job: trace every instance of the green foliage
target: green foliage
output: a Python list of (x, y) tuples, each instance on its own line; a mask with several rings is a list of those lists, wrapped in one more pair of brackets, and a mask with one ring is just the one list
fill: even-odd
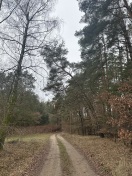
[[(34, 88), (34, 84), (35, 80), (33, 76), (26, 71), (24, 73), (23, 71), (21, 78), (19, 82), (18, 91), (18, 98), (13, 113), (13, 118), (12, 125), (16, 125), (23, 126), (37, 124), (40, 114), (36, 112), (38, 112), (39, 101), (37, 96), (33, 93), (32, 89)], [(12, 87), (13, 77), (14, 77), (13, 73), (7, 73), (9, 74), (1, 73), (0, 74), (0, 78), (1, 76), (0, 82), (1, 80), (0, 89), (0, 98), (1, 96), (0, 105), (0, 110), (1, 108), (0, 115), (0, 120), (2, 124), (2, 120), (6, 114), (7, 108), (7, 103)]]
[[(53, 110), (49, 119), (54, 123), (60, 122), (66, 131), (77, 132), (80, 134), (96, 134), (101, 130), (108, 134), (116, 138), (120, 131), (118, 127), (121, 123), (120, 119), (124, 121), (126, 131), (129, 130), (127, 124), (131, 124), (131, 120), (126, 120), (121, 117), (124, 112), (126, 118), (131, 112), (126, 101), (126, 100), (131, 101), (131, 93), (129, 98), (125, 96), (123, 91), (119, 90), (125, 82), (131, 83), (132, 67), (132, 46), (131, 39), (132, 35), (131, 30), (131, 23), (124, 5), (125, 1), (115, 0), (104, 0), (100, 1), (94, 0), (78, 0), (80, 9), (84, 14), (82, 17), (81, 22), (85, 23), (85, 27), (78, 32), (77, 30), (75, 34), (79, 39), (82, 60), (79, 64), (69, 63), (66, 58), (67, 56), (67, 51), (63, 43), (56, 42), (51, 45), (46, 45), (43, 50), (42, 54), (49, 70), (49, 76), (47, 86), (44, 90), (52, 91), (55, 95), (53, 103)], [(125, 105), (126, 110), (121, 111)], [(117, 125), (113, 125), (114, 122)]]
[(69, 52), (65, 49), (63, 41), (60, 45), (58, 42), (55, 42), (51, 45), (46, 45), (43, 50), (41, 54), (43, 56), (48, 68), (49, 68), (49, 76), (47, 86), (43, 89), (49, 91), (53, 91), (55, 95), (56, 94), (61, 94), (63, 92), (65, 85), (65, 78), (68, 74), (67, 73), (67, 68), (69, 65), (69, 63), (66, 58), (66, 54)]
[(40, 125), (44, 125), (49, 124), (49, 115), (47, 114), (43, 114), (40, 118), (40, 123), (39, 121)]

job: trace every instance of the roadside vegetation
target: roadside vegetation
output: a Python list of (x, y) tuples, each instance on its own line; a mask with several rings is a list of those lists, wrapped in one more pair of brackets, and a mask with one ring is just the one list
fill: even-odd
[(73, 174), (73, 167), (72, 162), (68, 154), (64, 145), (61, 141), (60, 139), (57, 139), (58, 144), (60, 152), (61, 167), (62, 171), (62, 176), (67, 176), (65, 175), (72, 176)]
[[(0, 151), (0, 176), (25, 176), (29, 175), (34, 176), (38, 174), (39, 168), (41, 171), (41, 166), (43, 166), (44, 162), (44, 158), (46, 157), (49, 147), (49, 140), (50, 134), (35, 134), (37, 135), (18, 136), (6, 138), (5, 147), (4, 145), (4, 150)], [(35, 173), (35, 172), (37, 168), (37, 173)]]
[(72, 135), (64, 133), (62, 136), (67, 140), (74, 146), (82, 153), (83, 153), (86, 158), (93, 168), (94, 169), (96, 169), (96, 172), (99, 173), (100, 176), (131, 176), (132, 170), (132, 151), (121, 143), (121, 142), (116, 143), (113, 141), (109, 139), (105, 138), (101, 138), (97, 136), (85, 136), (85, 137), (77, 135)]
[(103, 0), (99, 1), (87, 0), (78, 0), (79, 9), (83, 13), (82, 16), (81, 21), (85, 26), (74, 34), (78, 37), (78, 42), (80, 46), (81, 61), (77, 63), (70, 63), (68, 57), (68, 53), (64, 42), (57, 42), (43, 48), (42, 54), (49, 70), (49, 75), (47, 85), (45, 89), (54, 93), (54, 97), (53, 101), (55, 110), (54, 109), (55, 116), (59, 118), (62, 122), (61, 123), (64, 131), (76, 134), (87, 135), (94, 135), (99, 134), (103, 137), (110, 137), (115, 139), (115, 141), (119, 138), (128, 146), (132, 146), (132, 71), (132, 21), (132, 8), (131, 10), (132, 3), (127, 0)]

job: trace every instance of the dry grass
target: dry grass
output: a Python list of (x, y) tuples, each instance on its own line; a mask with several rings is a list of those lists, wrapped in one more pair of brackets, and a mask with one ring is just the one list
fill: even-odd
[(34, 156), (37, 156), (48, 142), (50, 135), (44, 135), (40, 134), (42, 135), (34, 135), (19, 137), (12, 137), (7, 139), (4, 148), (4, 150), (0, 152), (0, 176), (19, 176), (23, 174), (26, 169), (27, 169), (34, 159)]
[(37, 134), (50, 133), (55, 132), (61, 129), (60, 128), (58, 125), (52, 125), (48, 124), (50, 125), (36, 126), (21, 127), (16, 127), (9, 130), (9, 136), (16, 135), (22, 135), (20, 136), (26, 135), (35, 134), (39, 133)]
[(64, 176), (68, 176), (66, 175), (71, 176), (72, 176), (73, 171), (73, 167), (72, 162), (67, 152), (65, 147), (61, 141), (62, 140), (58, 139), (57, 140), (60, 152), (60, 158), (61, 162), (62, 174)]
[(132, 154), (129, 149), (122, 144), (118, 143), (116, 143), (110, 140), (105, 138), (101, 138), (96, 136), (88, 136), (84, 137), (76, 135), (63, 134), (63, 138), (64, 137), (71, 143), (75, 146), (82, 152), (83, 152), (87, 159), (92, 162), (92, 164), (96, 169), (100, 175), (104, 175), (123, 176), (131, 176), (132, 170)]

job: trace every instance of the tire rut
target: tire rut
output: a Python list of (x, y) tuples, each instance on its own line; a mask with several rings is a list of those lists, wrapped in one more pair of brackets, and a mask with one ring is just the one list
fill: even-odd
[(67, 152), (70, 157), (75, 171), (74, 170), (73, 176), (97, 176), (97, 174), (92, 170), (88, 164), (88, 163), (84, 157), (68, 142), (62, 137), (60, 135), (56, 136), (60, 139), (66, 148)]
[(50, 139), (51, 141), (51, 145), (50, 149), (49, 154), (46, 160), (43, 168), (39, 176), (63, 176), (64, 174), (63, 172), (62, 174), (61, 167), (60, 154), (59, 147), (57, 142), (57, 138), (62, 142), (66, 149), (66, 151), (68, 154), (72, 162), (73, 167), (73, 171), (72, 176), (98, 176), (91, 168), (88, 164), (88, 163), (84, 157), (68, 142), (62, 137), (59, 135), (52, 135)]
[(50, 139), (51, 144), (49, 145), (51, 145), (48, 157), (47, 158), (43, 168), (39, 176), (62, 176), (60, 164), (60, 155), (59, 148), (57, 142), (56, 136), (54, 135), (52, 135)]

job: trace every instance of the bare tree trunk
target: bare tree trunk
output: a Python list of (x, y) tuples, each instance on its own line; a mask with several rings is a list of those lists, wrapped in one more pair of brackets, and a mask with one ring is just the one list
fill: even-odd
[(0, 11), (1, 9), (3, 0), (0, 0)]
[(83, 137), (85, 135), (84, 128), (84, 120), (81, 110), (79, 110), (79, 114), (81, 125), (81, 130)]
[[(18, 58), (17, 67), (14, 73), (14, 79), (13, 83), (7, 106), (7, 112), (4, 118), (2, 123), (2, 127), (0, 129), (0, 140), (1, 140), (0, 144), (2, 147), (7, 133), (8, 127), (14, 123), (13, 112), (14, 114), (14, 108), (17, 101), (18, 93), (18, 87), (22, 72), (22, 65), (24, 57), (25, 55), (25, 57), (29, 55), (31, 56), (35, 55), (35, 51), (39, 51), (40, 47), (44, 46), (44, 41), (47, 36), (48, 35), (52, 32), (57, 25), (57, 20), (51, 19), (50, 19), (49, 15), (48, 15), (53, 4), (52, 5), (52, 0), (43, 1), (41, 0), (32, 0), (21, 1), (22, 0), (13, 2), (17, 5), (11, 10), (9, 6), (8, 8), (4, 10), (10, 10), (10, 12), (5, 19), (0, 22), (1, 23), (11, 16), (12, 15), (14, 16), (9, 20), (7, 24), (5, 24), (5, 28), (8, 29), (1, 33), (1, 39), (6, 40), (11, 47), (14, 43), (16, 47), (16, 50), (13, 48), (11, 52), (12, 53), (10, 57), (12, 58), (13, 57), (16, 61), (16, 57)], [(12, 35), (14, 31), (16, 37), (12, 38)], [(0, 0), (0, 7), (1, 7), (3, 0)], [(12, 28), (10, 35), (10, 24)], [(16, 13), (13, 13), (14, 9), (16, 10)], [(13, 28), (14, 26), (14, 30), (13, 32)]]
[[(128, 49), (130, 57), (130, 63), (132, 60), (132, 46), (129, 34), (127, 28), (126, 30), (126, 26), (123, 20), (124, 19), (121, 19), (120, 26), (123, 32), (124, 37), (126, 42), (126, 45)], [(122, 12), (121, 11), (121, 13), (122, 13)]]
[[(18, 90), (18, 86), (22, 71), (22, 63), (24, 56), (26, 43), (27, 39), (27, 35), (29, 23), (29, 21), (27, 21), (23, 38), (23, 42), (21, 50), (20, 58), (19, 59), (17, 68), (15, 72), (13, 85), (12, 86), (12, 90), (9, 97), (7, 109), (7, 113), (4, 119), (3, 120), (2, 125), (0, 129), (0, 149), (2, 149), (4, 144), (5, 138), (7, 134), (8, 130), (8, 127), (13, 124), (14, 120), (13, 114), (16, 102), (17, 102)], [(28, 20), (28, 15), (27, 18)]]
[(70, 134), (72, 134), (72, 112), (70, 112)]
[(4, 143), (6, 135), (6, 131), (5, 133), (6, 130), (4, 126), (2, 126), (2, 128), (0, 130), (0, 150), (4, 149), (3, 148)]
[(131, 8), (128, 4), (127, 0), (123, 0), (126, 8), (128, 12), (130, 18), (132, 19), (132, 12)]

